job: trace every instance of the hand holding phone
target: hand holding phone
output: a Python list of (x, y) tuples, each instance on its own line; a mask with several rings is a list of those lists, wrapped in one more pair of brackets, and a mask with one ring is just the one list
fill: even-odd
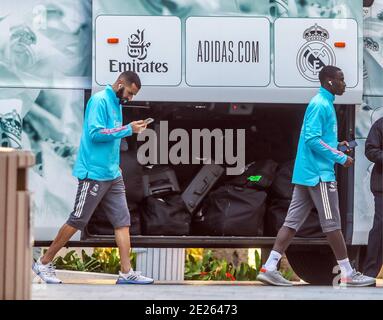
[(154, 120), (153, 118), (148, 118), (144, 120), (145, 124), (147, 125), (155, 121)]
[(339, 146), (339, 150), (343, 152), (347, 152), (349, 150), (353, 149), (358, 145), (356, 141), (354, 140), (348, 142), (348, 146), (346, 145), (341, 145)]
[(130, 124), (132, 128), (132, 131), (135, 133), (141, 133), (146, 127), (146, 125), (143, 120), (138, 120), (140, 121), (132, 121)]

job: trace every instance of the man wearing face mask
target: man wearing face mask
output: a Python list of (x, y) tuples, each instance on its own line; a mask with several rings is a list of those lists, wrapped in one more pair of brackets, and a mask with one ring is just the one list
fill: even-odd
[(88, 102), (85, 113), (83, 129), (79, 150), (73, 172), (74, 176), (78, 178), (79, 182), (74, 208), (68, 220), (61, 228), (58, 234), (45, 254), (33, 264), (33, 271), (46, 283), (61, 283), (61, 280), (57, 278), (52, 263), (53, 258), (57, 253), (78, 230), (83, 230), (89, 221), (98, 205), (102, 207), (114, 228), (116, 241), (120, 253), (121, 263), (121, 270), (116, 284), (146, 284), (153, 283), (153, 279), (145, 277), (132, 270), (129, 257), (130, 251), (130, 216), (126, 200), (124, 183), (119, 166), (120, 143), (122, 138), (138, 133), (146, 128), (144, 121), (134, 121), (126, 125), (122, 126), (122, 108), (120, 104), (120, 99), (131, 100), (137, 94), (141, 87), (140, 79), (136, 73), (128, 71), (121, 73), (114, 85), (108, 85), (105, 89), (93, 95)]

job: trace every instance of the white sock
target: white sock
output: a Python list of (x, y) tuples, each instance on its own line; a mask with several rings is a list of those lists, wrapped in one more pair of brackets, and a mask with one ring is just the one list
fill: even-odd
[(272, 250), (264, 266), (264, 268), (268, 271), (273, 271), (277, 269), (277, 265), (280, 260), (282, 256), (280, 253), (274, 250)]
[(126, 275), (132, 274), (130, 273), (134, 270), (131, 268), (130, 269), (127, 273), (123, 273), (121, 270), (120, 273), (124, 276), (128, 276)]
[(341, 276), (344, 277), (348, 277), (352, 274), (353, 270), (351, 266), (348, 258), (341, 260), (337, 260), (337, 262), (341, 270)]

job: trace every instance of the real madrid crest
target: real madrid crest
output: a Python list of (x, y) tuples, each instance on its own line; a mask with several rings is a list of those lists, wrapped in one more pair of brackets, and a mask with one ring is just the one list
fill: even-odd
[(300, 49), (297, 55), (297, 67), (301, 75), (306, 79), (310, 81), (315, 82), (319, 81), (318, 76), (320, 71), (324, 66), (329, 65), (336, 65), (335, 55), (332, 49), (326, 42), (329, 37), (328, 31), (317, 24), (305, 30), (303, 34), (303, 38), (307, 41)]

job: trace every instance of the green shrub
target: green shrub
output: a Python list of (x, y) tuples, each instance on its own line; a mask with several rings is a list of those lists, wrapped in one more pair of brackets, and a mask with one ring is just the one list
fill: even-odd
[(83, 271), (98, 272), (100, 265), (99, 261), (92, 256), (87, 255), (83, 249), (81, 252), (81, 259), (78, 255), (75, 250), (71, 250), (63, 257), (59, 256), (54, 259), (53, 263), (57, 269), (71, 270), (78, 271)]
[[(89, 256), (83, 249), (81, 252), (81, 257), (77, 254), (75, 250), (71, 250), (63, 257), (59, 256), (54, 259), (53, 263), (57, 269), (71, 270), (76, 271), (82, 271), (93, 272), (108, 273), (117, 274), (120, 269), (120, 257), (117, 248), (95, 248), (93, 254)], [(135, 270), (136, 262), (136, 253), (131, 253), (130, 257), (132, 266)]]
[(202, 260), (199, 256), (195, 257), (191, 252), (186, 255), (185, 268), (185, 280), (209, 280), (244, 281), (255, 280), (258, 273), (261, 267), (261, 260), (257, 251), (255, 251), (255, 261), (256, 265), (255, 268), (246, 263), (242, 262), (239, 267), (235, 267), (232, 263), (228, 263), (224, 260), (215, 259), (212, 255), (212, 250), (203, 250)]

